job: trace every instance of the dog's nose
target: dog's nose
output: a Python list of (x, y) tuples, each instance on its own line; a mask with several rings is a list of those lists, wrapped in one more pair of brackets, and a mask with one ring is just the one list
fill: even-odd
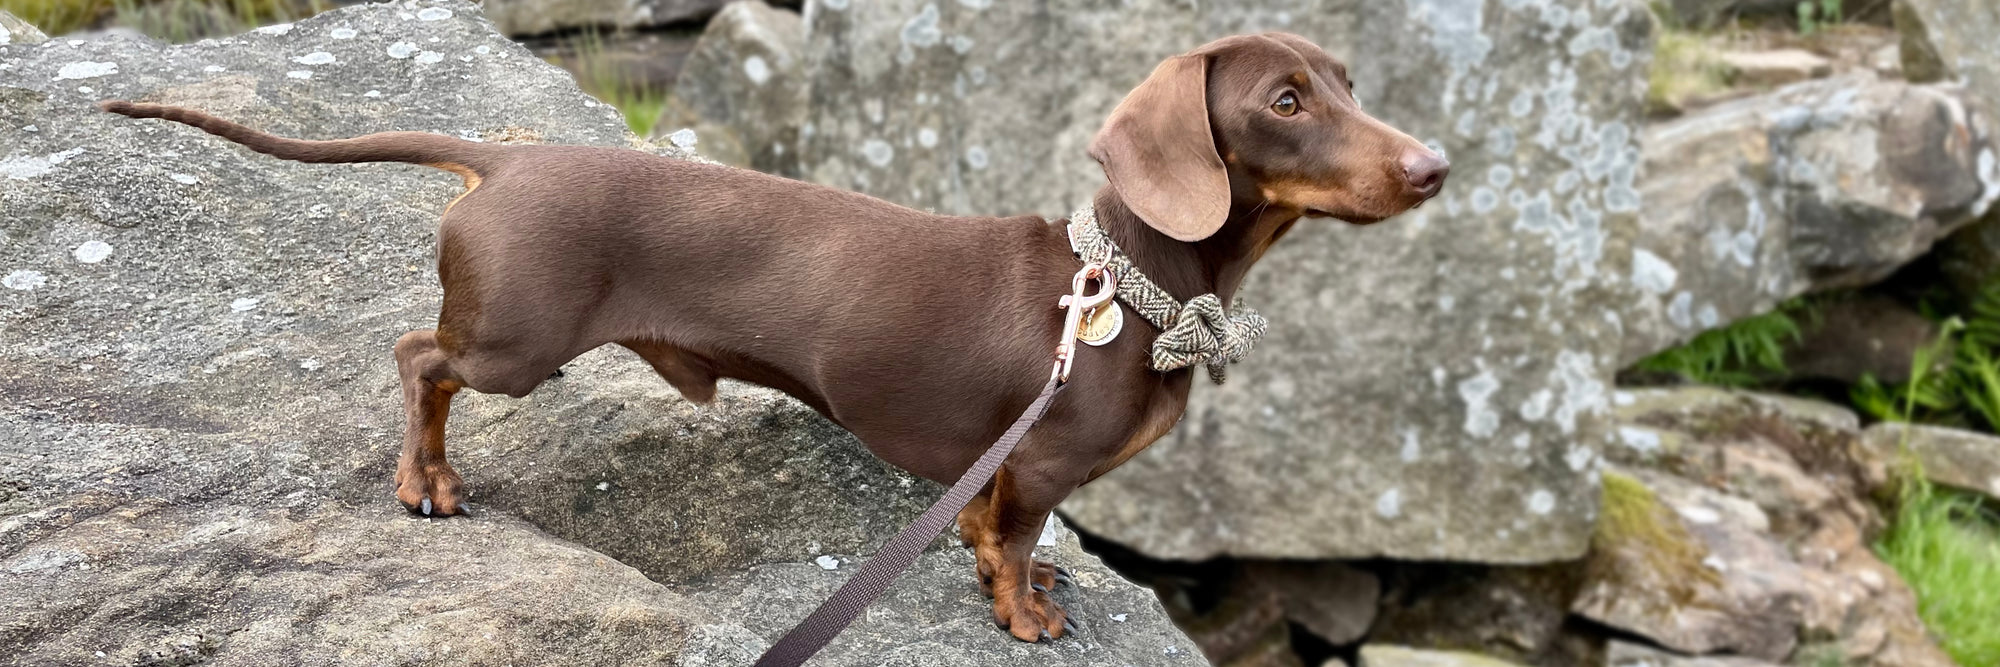
[(1404, 158), (1403, 165), (1407, 181), (1414, 191), (1426, 200), (1437, 195), (1450, 171), (1450, 164), (1441, 156), (1432, 151), (1410, 154)]

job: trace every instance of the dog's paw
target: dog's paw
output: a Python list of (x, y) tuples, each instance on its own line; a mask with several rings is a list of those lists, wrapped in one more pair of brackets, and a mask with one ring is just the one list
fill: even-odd
[(1069, 618), (1066, 612), (1049, 594), (1045, 587), (1035, 583), (1031, 588), (1012, 595), (996, 596), (993, 611), (996, 624), (1017, 639), (1029, 642), (1058, 639), (1076, 631), (1075, 625)]
[(409, 466), (398, 470), (396, 494), (398, 501), (411, 513), (424, 516), (439, 517), (467, 514), (467, 508), (461, 492), (462, 479), (448, 464)]
[(1034, 560), (1030, 574), (1030, 581), (1041, 590), (1052, 590), (1061, 585), (1074, 585), (1074, 581), (1069, 571), (1048, 561)]

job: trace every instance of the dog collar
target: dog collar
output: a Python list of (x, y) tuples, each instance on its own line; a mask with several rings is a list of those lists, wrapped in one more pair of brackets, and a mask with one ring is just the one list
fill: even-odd
[(1226, 366), (1243, 358), (1268, 329), (1268, 321), (1237, 298), (1226, 309), (1215, 293), (1204, 294), (1182, 302), (1146, 277), (1107, 235), (1095, 218), (1094, 205), (1088, 203), (1069, 217), (1068, 236), (1074, 255), (1087, 264), (1094, 263), (1105, 267), (1116, 280), (1116, 297), (1161, 332), (1152, 344), (1150, 365), (1154, 371), (1167, 372), (1200, 364), (1206, 366), (1212, 382), (1224, 383)]

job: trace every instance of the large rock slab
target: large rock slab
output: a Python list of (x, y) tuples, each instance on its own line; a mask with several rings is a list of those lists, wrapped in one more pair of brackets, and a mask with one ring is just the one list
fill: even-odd
[(1452, 0), (1207, 3), (1002, 3), (899, 1), (817, 3), (807, 17), (813, 113), (801, 131), (802, 173), (814, 180), (873, 193), (908, 205), (957, 213), (1068, 213), (1105, 182), (1084, 148), (1110, 109), (1163, 58), (1227, 34), (1271, 30), (1298, 32), (1347, 60), (1370, 112), (1447, 151), (1459, 175), (1430, 207), (1365, 230), (1316, 220), (1294, 230), (1253, 273), (1243, 292), (1273, 320), (1272, 333), (1226, 387), (1198, 389), (1183, 424), (1151, 449), (1073, 496), (1063, 509), (1084, 528), (1159, 558), (1198, 559), (1221, 554), (1284, 558), (1390, 556), (1523, 562), (1575, 557), (1583, 551), (1594, 509), (1593, 452), (1609, 433), (1603, 407), (1620, 336), (1612, 284), (1622, 280), (1636, 211), (1637, 126), (1649, 40), (1645, 5), (1621, 0)]
[(1870, 284), (1929, 251), (1935, 242), (1986, 214), (2000, 197), (2000, 168), (1996, 168), (1993, 107), (1953, 86), (1918, 86), (1861, 73), (1792, 86), (1764, 95), (1730, 102), (1648, 128), (1645, 134), (1644, 224), (1631, 252), (1632, 301), (1620, 308), (1627, 331), (1620, 360), (1628, 364), (1736, 319), (1767, 311), (1784, 299), (1809, 292)]
[[(2000, 43), (1991, 38), (2000, 32), (2000, 4), (1978, 0), (1898, 0), (1895, 4), (1896, 29), (1902, 34), (1901, 53), (1905, 74), (1913, 81), (1942, 81), (1962, 84), (1975, 96), (1986, 101), (1989, 108), (2000, 109)], [(1941, 247), (1940, 266), (1953, 287), (1966, 296), (1975, 293), (1992, 281), (2000, 264), (2000, 213), (1990, 213), (1982, 221), (1954, 235)], [(2000, 160), (1996, 160), (1992, 169), (2000, 173)]]
[(1883, 422), (1872, 426), (1863, 433), (1861, 440), (1884, 466), (1898, 467), (1914, 463), (1920, 466), (1923, 475), (1933, 482), (1981, 494), (2000, 501), (2000, 439), (1988, 434), (1937, 426)]
[[(308, 165), (272, 160), (183, 126), (100, 114), (91, 104), (106, 96), (185, 104), (288, 135), (329, 139), (391, 129), (427, 131), (487, 140), (630, 146), (690, 157), (631, 137), (617, 111), (579, 93), (570, 77), (498, 34), (470, 3), (405, 1), (342, 9), (297, 23), (180, 47), (123, 39), (0, 45), (0, 236), (0, 539), (0, 663), (84, 664), (101, 651), (118, 662), (292, 664), (385, 659), (414, 662), (539, 663), (554, 654), (582, 664), (718, 664), (760, 651), (940, 491), (885, 465), (807, 408), (766, 389), (729, 385), (713, 406), (690, 406), (628, 353), (592, 352), (526, 400), (468, 394), (457, 401), (448, 442), (469, 486), (473, 518), (429, 521), (402, 514), (388, 493), (402, 419), (390, 347), (399, 334), (434, 323), (439, 293), (431, 267), (437, 214), (462, 188), (456, 176), (409, 165)], [(994, 629), (962, 549), (932, 551), (820, 663), (880, 665), (883, 646), (908, 646), (904, 660), (1013, 665), (1174, 664), (1195, 654), (1149, 593), (1110, 574), (1058, 527), (1042, 548), (1076, 573), (1080, 586), (1058, 592), (1085, 630), (1054, 645), (1020, 645)]]
[(1865, 444), (1856, 416), (1844, 408), (1811, 400), (1693, 387), (1621, 391), (1617, 398), (1622, 443), (1607, 456), (1631, 476), (1606, 477), (1607, 504), (1583, 593), (1572, 606), (1581, 615), (1686, 654), (1732, 653), (1784, 664), (1812, 664), (1813, 656), (1840, 655), (1853, 664), (1945, 667), (1952, 664), (1918, 618), (1916, 597), (1898, 574), (1873, 554), (1868, 541), (1885, 523), (1869, 499), (1888, 485), (1888, 472)]
[[(710, 21), (682, 69), (653, 132), (659, 138), (683, 129), (694, 129), (703, 152), (726, 163), (770, 173), (789, 175), (795, 172), (797, 134), (806, 117), (809, 88), (804, 67), (805, 34), (801, 18), (796, 12), (775, 8), (759, 0), (739, 0), (728, 5)], [(711, 147), (720, 144), (737, 157), (733, 160), (713, 155)]]

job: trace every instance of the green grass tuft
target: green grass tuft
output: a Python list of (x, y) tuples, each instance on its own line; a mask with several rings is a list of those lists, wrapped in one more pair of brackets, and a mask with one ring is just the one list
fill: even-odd
[(1798, 341), (1801, 335), (1798, 316), (1811, 316), (1810, 308), (1803, 300), (1795, 299), (1782, 304), (1772, 312), (1740, 320), (1725, 327), (1704, 332), (1684, 345), (1659, 352), (1638, 362), (1637, 368), (1644, 371), (1677, 375), (1697, 383), (1734, 387), (1751, 386), (1788, 372), (1784, 359), (1786, 346)]
[(1940, 490), (1920, 481), (1912, 483), (1903, 497), (1891, 527), (1877, 547), (1878, 554), (1904, 577), (1918, 597), (1920, 616), (1951, 657), (1961, 665), (2000, 665), (2000, 522), (1973, 497)]
[(593, 31), (585, 34), (574, 42), (574, 54), (569, 56), (545, 56), (546, 60), (571, 72), (580, 88), (600, 101), (611, 105), (621, 111), (630, 129), (639, 137), (648, 137), (668, 101), (668, 91), (636, 77), (630, 71), (618, 67), (609, 56), (605, 41), (599, 33)]
[(114, 26), (131, 28), (156, 39), (177, 43), (241, 33), (259, 26), (302, 19), (332, 7), (330, 0), (0, 0), (0, 8), (16, 15), (51, 35), (59, 35), (100, 26)]
[(1724, 92), (1729, 88), (1727, 70), (1713, 55), (1713, 49), (1701, 35), (1672, 28), (1663, 21), (1656, 33), (1655, 47), (1648, 75), (1647, 106), (1649, 112), (1662, 115), (1678, 113), (1692, 102)]

